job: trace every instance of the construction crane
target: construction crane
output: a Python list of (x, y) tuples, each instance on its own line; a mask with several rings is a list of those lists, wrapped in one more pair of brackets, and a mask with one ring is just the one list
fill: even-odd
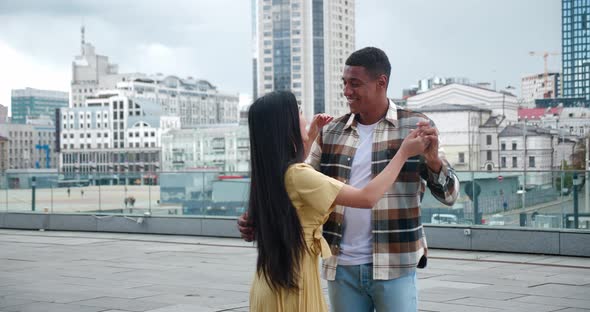
[[(535, 51), (531, 51), (530, 50), (529, 55), (534, 56), (542, 56), (544, 60), (544, 86), (545, 90), (543, 94), (544, 99), (545, 98), (550, 98), (551, 96), (551, 91), (548, 90), (548, 56), (556, 56), (562, 54), (558, 52), (554, 52), (540, 51), (542, 52)], [(557, 87), (556, 85), (555, 88)]]

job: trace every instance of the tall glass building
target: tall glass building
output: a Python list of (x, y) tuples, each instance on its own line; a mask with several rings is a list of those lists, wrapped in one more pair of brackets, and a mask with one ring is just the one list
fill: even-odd
[(49, 90), (42, 90), (30, 88), (13, 90), (12, 89), (11, 100), (12, 123), (25, 124), (27, 117), (32, 118), (38, 118), (42, 116), (49, 116), (55, 124), (55, 112), (57, 108), (64, 108), (68, 107), (69, 99), (69, 94), (65, 92)]
[(338, 117), (348, 112), (348, 106), (342, 94), (341, 77), (345, 60), (354, 50), (354, 0), (257, 0), (257, 38), (256, 42), (258, 55), (256, 66), (257, 95), (261, 95), (274, 90), (291, 90), (296, 96), (308, 121), (314, 113), (325, 112)]
[(567, 98), (576, 97), (581, 97), (585, 99), (584, 104), (586, 107), (590, 107), (590, 6), (590, 0), (562, 0), (562, 57), (563, 79), (563, 96)]

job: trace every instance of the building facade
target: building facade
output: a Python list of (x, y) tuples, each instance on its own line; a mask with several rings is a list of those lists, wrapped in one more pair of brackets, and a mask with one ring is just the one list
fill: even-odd
[(60, 110), (60, 121), (58, 125), (58, 141), (60, 152), (60, 167), (66, 176), (79, 175), (90, 176), (94, 174), (95, 180), (90, 183), (128, 184), (135, 180), (141, 183), (150, 183), (149, 180), (154, 178), (153, 173), (160, 169), (160, 142), (161, 132), (180, 127), (179, 117), (164, 116), (160, 105), (156, 102), (141, 98), (128, 97), (123, 91), (117, 90), (110, 91), (101, 91), (97, 95), (87, 98), (83, 107), (69, 108)]
[(4, 124), (0, 126), (0, 135), (6, 139), (5, 143), (5, 157), (3, 157), (7, 169), (53, 168), (57, 167), (58, 154), (55, 149), (55, 126), (50, 122), (48, 123), (10, 124)]
[(479, 169), (489, 171), (496, 170), (500, 170), (500, 163), (499, 154), (500, 146), (498, 138), (500, 133), (506, 125), (506, 120), (500, 116), (490, 116), (484, 124), (479, 127), (480, 143), (480, 165)]
[(517, 122), (518, 118), (517, 112), (518, 108), (517, 98), (513, 95), (506, 92), (496, 91), (476, 86), (452, 83), (418, 94), (407, 99), (407, 107), (412, 110), (418, 110), (422, 107), (451, 103), (461, 105), (470, 105), (482, 109), (487, 109), (491, 110), (493, 116), (505, 116), (506, 122)]
[(257, 35), (258, 53), (257, 68), (258, 96), (274, 90), (291, 90), (301, 104), (305, 116), (310, 119), (314, 113), (325, 112), (338, 116), (348, 112), (348, 108), (342, 93), (341, 76), (345, 60), (354, 50), (354, 0), (258, 0), (257, 4), (258, 22)]
[(4, 174), (5, 171), (9, 168), (8, 157), (8, 138), (5, 137), (0, 135), (0, 174)]
[(0, 104), (0, 124), (3, 123), (7, 123), (8, 121), (8, 107), (4, 106)]
[(499, 141), (500, 149), (499, 154), (501, 171), (529, 171), (526, 175), (526, 186), (537, 185), (550, 185), (552, 175), (548, 172), (554, 168), (557, 138), (550, 130), (528, 125), (523, 123), (506, 126), (499, 134)]
[(61, 108), (68, 107), (69, 96), (67, 92), (48, 90), (44, 90), (29, 88), (12, 90), (11, 97), (11, 123), (25, 124), (27, 117), (32, 118), (37, 118), (41, 116), (49, 116), (55, 123), (55, 110)]
[(111, 90), (116, 87), (117, 82), (121, 81), (132, 80), (146, 75), (138, 73), (118, 74), (118, 65), (110, 63), (108, 56), (96, 54), (95, 47), (90, 43), (85, 41), (85, 28), (81, 27), (81, 51), (80, 55), (76, 56), (72, 64), (71, 97), (71, 107), (84, 107), (85, 99), (100, 91)]
[(585, 100), (585, 106), (590, 107), (590, 64), (587, 60), (589, 56), (590, 44), (590, 20), (588, 20), (588, 14), (590, 14), (590, 2), (583, 0), (562, 0), (562, 59), (563, 81), (563, 97), (583, 97)]
[(428, 116), (436, 125), (439, 131), (440, 143), (444, 150), (447, 159), (454, 168), (460, 170), (478, 170), (480, 165), (480, 134), (479, 129), (491, 116), (491, 110), (468, 105), (445, 104), (425, 106), (416, 110)]
[(90, 99), (101, 92), (117, 89), (123, 91), (126, 96), (132, 98), (143, 98), (158, 103), (162, 107), (164, 115), (181, 117), (181, 127), (190, 128), (206, 124), (229, 123), (238, 123), (239, 94), (222, 92), (206, 80), (200, 80), (189, 77), (184, 79), (174, 76), (167, 76), (159, 74), (149, 76), (141, 73), (118, 73), (118, 66), (109, 62), (109, 57), (96, 54), (94, 46), (84, 41), (84, 29), (82, 29), (81, 55), (77, 56), (72, 64), (71, 101), (73, 108), (84, 107), (86, 99)]
[(560, 97), (561, 77), (560, 73), (553, 72), (547, 74), (547, 79), (545, 79), (544, 73), (525, 76), (521, 78), (521, 95), (523, 100), (527, 105), (529, 107), (533, 106), (535, 99), (543, 99), (550, 98), (554, 99)]
[(217, 170), (229, 172), (248, 172), (250, 163), (249, 133), (247, 125), (242, 125), (233, 124), (229, 125), (221, 125), (190, 129), (172, 130), (162, 135), (163, 171), (182, 171), (200, 169)]
[(127, 96), (135, 98), (140, 98), (155, 102), (161, 106), (164, 115), (180, 117), (181, 128), (194, 128), (199, 126), (215, 124), (238, 123), (239, 119), (239, 94), (223, 93), (206, 80), (197, 80), (191, 77), (184, 79), (174, 76), (155, 75), (117, 83), (117, 89), (124, 91)]

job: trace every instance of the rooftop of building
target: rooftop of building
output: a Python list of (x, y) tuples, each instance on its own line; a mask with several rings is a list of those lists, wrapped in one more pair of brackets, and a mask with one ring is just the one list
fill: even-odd
[[(161, 312), (216, 311), (248, 311), (248, 297), (256, 260), (256, 250), (254, 246), (239, 239), (210, 237), (77, 232), (2, 230), (0, 232), (0, 311), (120, 312), (131, 311)], [(503, 253), (444, 250), (429, 250), (428, 268), (418, 271), (419, 311), (544, 311), (577, 312), (587, 311), (590, 306), (590, 262), (585, 258)], [(321, 282), (326, 293), (326, 281)]]
[(489, 109), (479, 107), (474, 105), (460, 104), (444, 103), (435, 105), (423, 106), (415, 110), (422, 112), (440, 112), (461, 111), (465, 111), (486, 112), (490, 113), (493, 112)]
[(542, 136), (551, 135), (551, 129), (542, 128), (535, 126), (531, 125), (527, 125), (525, 130), (523, 130), (523, 124), (514, 124), (506, 126), (499, 134), (499, 137), (507, 137), (522, 136), (526, 130), (526, 136)]
[(561, 114), (563, 107), (553, 107), (551, 108), (522, 108), (518, 109), (518, 116), (519, 120), (525, 119), (530, 120), (539, 120), (543, 117), (547, 115), (557, 116)]

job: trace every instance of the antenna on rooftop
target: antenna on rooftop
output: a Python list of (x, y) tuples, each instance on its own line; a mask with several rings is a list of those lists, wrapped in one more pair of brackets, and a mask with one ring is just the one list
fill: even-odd
[(85, 37), (85, 28), (84, 24), (82, 24), (81, 29), (81, 53), (84, 54)]

